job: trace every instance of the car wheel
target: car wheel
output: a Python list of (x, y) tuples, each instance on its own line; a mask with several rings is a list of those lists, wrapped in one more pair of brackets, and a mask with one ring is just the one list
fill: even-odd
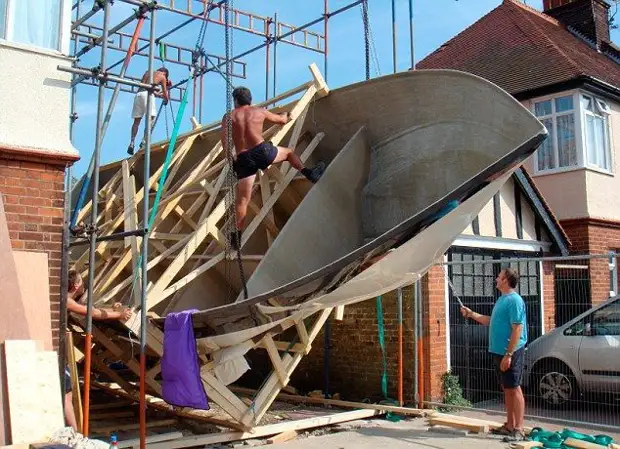
[(541, 367), (540, 371), (536, 377), (536, 394), (545, 406), (553, 408), (557, 408), (568, 404), (576, 398), (578, 389), (576, 380), (570, 369), (559, 362), (552, 364), (547, 364)]

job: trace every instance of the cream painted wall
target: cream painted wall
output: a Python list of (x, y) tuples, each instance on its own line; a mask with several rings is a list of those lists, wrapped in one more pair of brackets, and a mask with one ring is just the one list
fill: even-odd
[(0, 41), (0, 64), (3, 82), (1, 92), (3, 106), (0, 110), (0, 147), (31, 149), (51, 153), (75, 155), (79, 154), (71, 143), (69, 138), (70, 84), (71, 74), (57, 70), (58, 65), (70, 65), (69, 60), (58, 52), (35, 49), (28, 46)]

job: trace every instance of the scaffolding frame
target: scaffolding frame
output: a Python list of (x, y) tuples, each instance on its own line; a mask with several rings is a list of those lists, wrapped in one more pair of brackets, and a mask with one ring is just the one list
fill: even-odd
[[(328, 72), (328, 23), (330, 18), (362, 5), (365, 17), (367, 79), (369, 78), (368, 19), (368, 0), (356, 0), (334, 11), (329, 12), (329, 0), (323, 0), (324, 12), (320, 17), (300, 26), (296, 26), (279, 21), (276, 12), (273, 18), (231, 8), (228, 0), (188, 0), (184, 9), (172, 0), (115, 0), (138, 7), (129, 17), (110, 28), (110, 11), (114, 0), (95, 0), (92, 9), (81, 16), (82, 0), (76, 0), (72, 7), (76, 17), (72, 21), (73, 58), (71, 67), (58, 66), (58, 70), (73, 73), (72, 85), (70, 124), (70, 136), (73, 141), (77, 119), (76, 106), (76, 87), (81, 83), (98, 87), (95, 145), (92, 162), (91, 208), (91, 224), (85, 228), (87, 239), (82, 241), (90, 246), (89, 251), (87, 303), (87, 316), (81, 324), (85, 332), (84, 402), (82, 432), (88, 437), (91, 376), (91, 347), (99, 345), (107, 346), (106, 338), (92, 323), (95, 276), (95, 254), (98, 241), (122, 239), (131, 236), (142, 237), (140, 286), (136, 289), (140, 299), (140, 364), (139, 368), (140, 448), (146, 448), (146, 409), (147, 403), (146, 384), (150, 382), (152, 373), (146, 371), (147, 339), (153, 336), (147, 335), (146, 296), (148, 284), (148, 256), (149, 230), (147, 224), (149, 212), (149, 195), (145, 195), (143, 203), (143, 224), (130, 231), (98, 238), (97, 216), (100, 161), (103, 138), (119, 92), (135, 93), (139, 88), (153, 93), (153, 65), (156, 58), (155, 46), (160, 46), (160, 61), (191, 68), (192, 75), (172, 86), (170, 90), (176, 94), (170, 101), (181, 101), (186, 93), (186, 84), (194, 80), (194, 104), (192, 121), (196, 127), (196, 101), (197, 79), (199, 83), (198, 115), (202, 120), (203, 86), (204, 76), (213, 71), (228, 80), (219, 68), (230, 65), (229, 77), (247, 78), (246, 64), (240, 59), (265, 47), (265, 101), (269, 98), (271, 84), (274, 103), (277, 98), (277, 45), (282, 43), (323, 54), (323, 74), (326, 81)], [(198, 51), (162, 40), (196, 20), (213, 23), (223, 27), (258, 36), (265, 40), (261, 44), (230, 58), (206, 53), (202, 47)], [(65, 214), (63, 236), (61, 311), (61, 328), (67, 328), (69, 319), (66, 309), (67, 294), (66, 279), (69, 267), (69, 248), (78, 243), (71, 231), (72, 171), (69, 166), (66, 177)], [(189, 18), (156, 38), (155, 31), (156, 17), (162, 12), (174, 13)], [(148, 59), (148, 84), (126, 74), (128, 63), (134, 54)], [(97, 48), (101, 49), (99, 65), (93, 68), (79, 67), (79, 57)], [(144, 179), (150, 179), (151, 132), (144, 132)], [(64, 375), (66, 355), (65, 333), (61, 332), (59, 352), (60, 372)], [(124, 52), (125, 58), (112, 64), (108, 64), (108, 49)], [(114, 95), (104, 115), (105, 89), (114, 89)], [(101, 11), (103, 15), (103, 27), (86, 22)], [(124, 27), (137, 20), (138, 24), (133, 36), (120, 30)], [(142, 23), (146, 20), (151, 21), (147, 39), (140, 36)], [(412, 0), (410, 0), (412, 61), (413, 62), (413, 28)], [(147, 113), (145, 130), (152, 130), (152, 117)], [(323, 22), (323, 34), (308, 29)], [(153, 99), (149, 94), (146, 107), (150, 110)], [(324, 310), (320, 322), (325, 322), (329, 312)], [(122, 63), (120, 74), (110, 71)], [(232, 23), (224, 14), (227, 9), (232, 17)], [(216, 18), (209, 14), (217, 10)], [(269, 56), (273, 43), (273, 58)], [(241, 72), (235, 72), (234, 67), (239, 67)], [(104, 370), (95, 360), (96, 367)]]

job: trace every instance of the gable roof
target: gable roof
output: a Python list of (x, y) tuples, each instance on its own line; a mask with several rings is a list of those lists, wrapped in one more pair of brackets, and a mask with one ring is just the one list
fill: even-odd
[(500, 5), (418, 63), (416, 68), (423, 69), (445, 68), (465, 71), (488, 79), (513, 95), (585, 77), (590, 77), (620, 89), (620, 65), (569, 30), (557, 20), (523, 4), (518, 0), (504, 0)]

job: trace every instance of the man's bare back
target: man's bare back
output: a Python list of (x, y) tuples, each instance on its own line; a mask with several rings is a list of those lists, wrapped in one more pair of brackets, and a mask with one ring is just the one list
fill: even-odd
[(253, 148), (264, 141), (262, 134), (265, 120), (275, 123), (284, 124), (289, 120), (288, 114), (280, 115), (272, 113), (263, 108), (245, 105), (236, 108), (231, 112), (232, 120), (232, 137), (237, 155), (252, 148)]
[[(159, 85), (161, 90), (155, 90), (154, 95), (157, 97), (163, 98), (167, 101), (169, 101), (168, 88), (168, 80), (166, 74), (160, 71), (153, 71), (153, 85)], [(149, 73), (147, 70), (143, 75), (141, 82), (147, 84), (148, 84), (149, 80)]]

